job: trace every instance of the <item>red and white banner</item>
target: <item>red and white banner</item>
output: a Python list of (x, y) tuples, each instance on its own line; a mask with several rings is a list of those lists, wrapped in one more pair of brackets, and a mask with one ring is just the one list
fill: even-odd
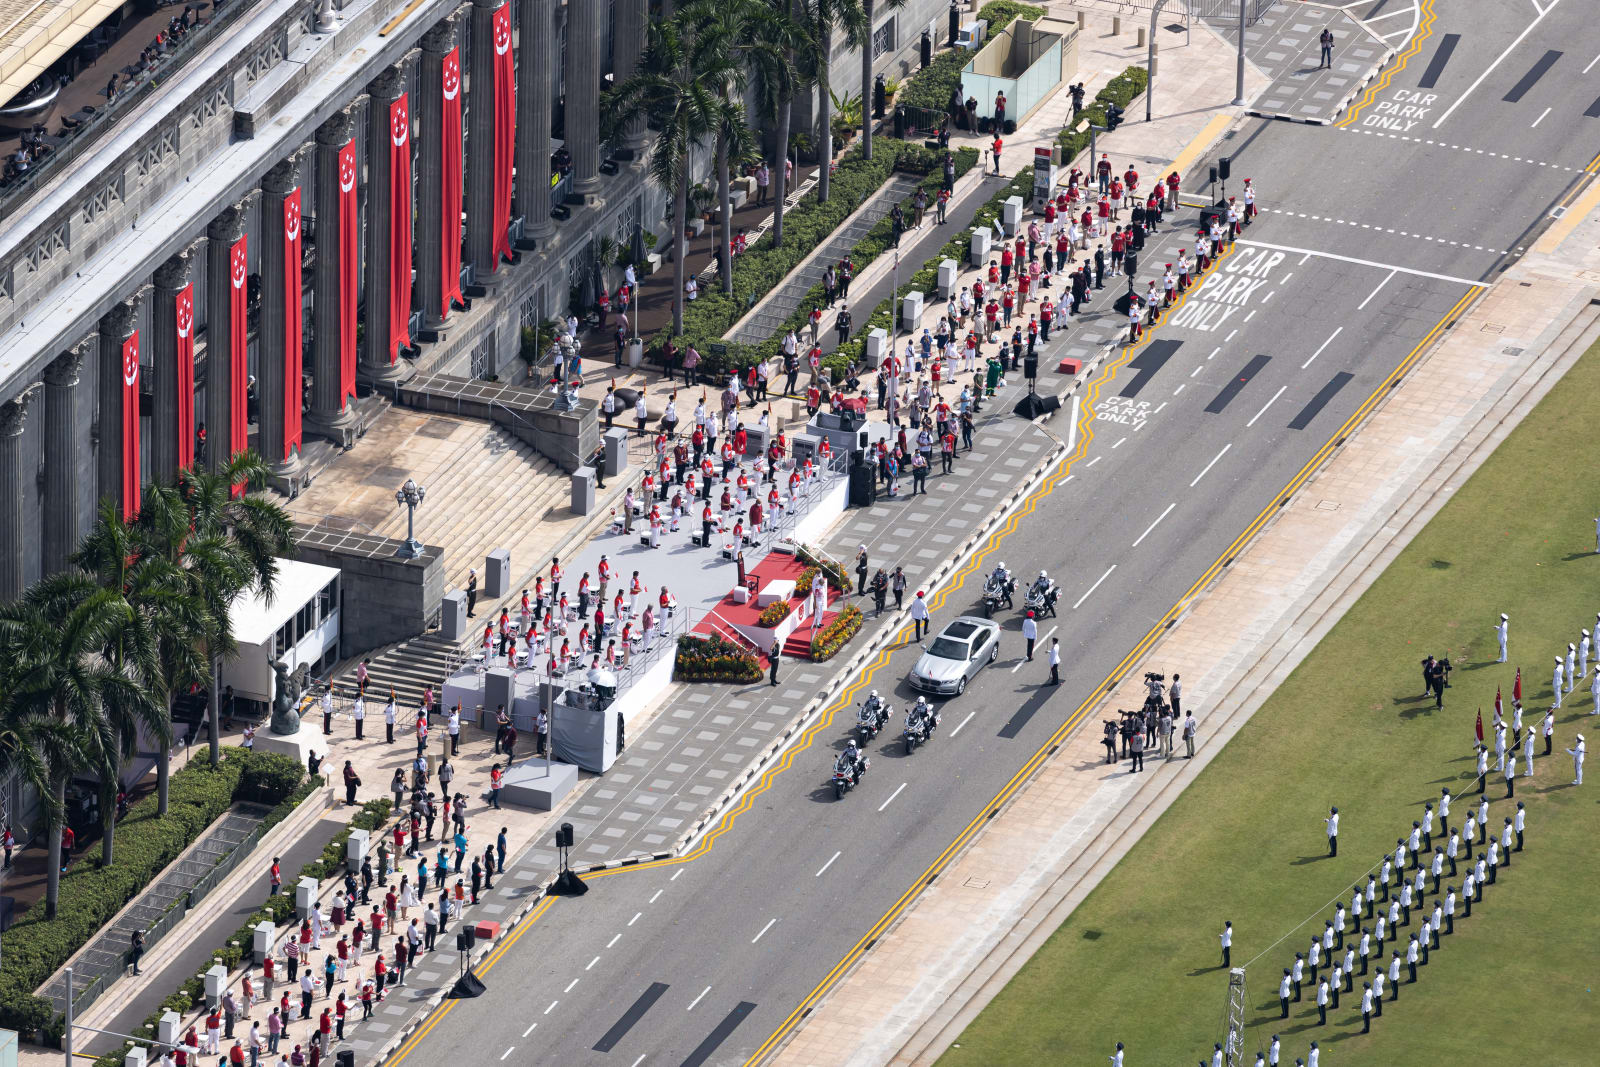
[(457, 47), (444, 56), (442, 80), (442, 132), (440, 150), (442, 154), (441, 259), (441, 317), (447, 317), (452, 308), (452, 302), (463, 300), (460, 284), (461, 261), (462, 158), (462, 123), (460, 53)]
[(340, 333), (339, 341), (340, 393), (340, 411), (344, 409), (356, 388), (358, 295), (360, 264), (359, 251), (359, 222), (357, 196), (357, 160), (355, 143), (353, 137), (339, 152), (339, 186), (338, 229)]
[(412, 190), (410, 124), (408, 109), (408, 94), (402, 93), (391, 105), (389, 118), (390, 138), (390, 265), (389, 352), (391, 364), (398, 362), (399, 350), (409, 345), (409, 322), (411, 307), (412, 254)]
[[(493, 261), (488, 273), (498, 269), (502, 255), (508, 260), (511, 256), (508, 228), (510, 216), (515, 145), (515, 123), (516, 101), (515, 76), (511, 46), (511, 18), (509, 4), (502, 4), (493, 15), (492, 36), (495, 53), (493, 71), (494, 140), (493, 145)], [(595, 131), (582, 131), (579, 136), (593, 135)]]
[[(227, 356), (229, 363), (229, 403), (230, 425), (217, 431), (226, 433), (227, 456), (230, 460), (248, 447), (248, 380), (247, 357), (248, 297), (247, 278), (247, 235), (241, 235), (232, 246), (230, 255), (229, 336), (227, 340)], [(234, 486), (234, 496), (242, 494), (243, 485)]]
[(284, 379), (283, 410), (283, 455), (275, 457), (265, 457), (270, 461), (287, 460), (302, 443), (302, 330), (303, 324), (301, 191), (297, 186), (283, 200), (283, 247), (284, 350), (282, 354)]
[(189, 283), (178, 293), (175, 301), (176, 349), (177, 454), (179, 468), (184, 469), (193, 466), (195, 455), (195, 398), (194, 307), (193, 284)]
[(122, 345), (122, 378), (123, 384), (121, 442), (122, 475), (121, 498), (122, 514), (125, 519), (131, 519), (137, 514), (141, 489), (140, 369), (139, 336), (136, 328)]

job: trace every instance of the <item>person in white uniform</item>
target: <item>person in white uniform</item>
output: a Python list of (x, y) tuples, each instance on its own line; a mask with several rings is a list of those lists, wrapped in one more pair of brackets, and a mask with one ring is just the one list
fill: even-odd
[(1502, 613), (1495, 631), (1499, 647), (1499, 663), (1505, 663), (1507, 659), (1508, 628), (1509, 624), (1508, 614)]
[(1561, 705), (1562, 686), (1564, 671), (1561, 656), (1556, 656), (1554, 664), (1552, 682), (1552, 686), (1554, 697), (1554, 707), (1559, 709)]
[(1583, 767), (1586, 754), (1586, 743), (1582, 734), (1577, 734), (1574, 747), (1566, 750), (1573, 757), (1575, 778), (1573, 784), (1581, 786), (1583, 779)]

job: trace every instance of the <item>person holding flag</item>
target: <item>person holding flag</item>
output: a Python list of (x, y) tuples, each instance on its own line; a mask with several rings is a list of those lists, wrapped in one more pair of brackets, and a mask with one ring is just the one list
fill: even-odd
[(1484, 730), (1480, 708), (1477, 713), (1476, 728), (1476, 737), (1478, 746), (1481, 747), (1484, 739)]

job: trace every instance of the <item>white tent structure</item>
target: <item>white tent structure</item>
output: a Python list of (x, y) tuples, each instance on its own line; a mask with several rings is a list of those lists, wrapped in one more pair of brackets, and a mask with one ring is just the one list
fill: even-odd
[(340, 570), (288, 559), (280, 559), (275, 590), (270, 602), (255, 593), (235, 599), (233, 626), (239, 652), (223, 664), (222, 683), (233, 687), (236, 697), (270, 704), (275, 694), (275, 675), (271, 665), (280, 661), (291, 674), (303, 665), (315, 674), (339, 659), (340, 619)]

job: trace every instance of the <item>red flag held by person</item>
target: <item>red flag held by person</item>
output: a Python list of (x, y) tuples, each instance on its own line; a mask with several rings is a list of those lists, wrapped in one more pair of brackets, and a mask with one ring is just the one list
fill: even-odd
[(1497, 686), (1497, 691), (1495, 703), (1495, 712), (1497, 721), (1503, 719), (1503, 708), (1502, 697), (1500, 687)]
[(1477, 741), (1482, 744), (1484, 737), (1481, 709), (1477, 712), (1476, 731)]
[(442, 256), (441, 279), (441, 317), (448, 317), (454, 303), (463, 299), (460, 283), (461, 264), (462, 146), (461, 80), (459, 47), (444, 56), (442, 75), (443, 116), (440, 149), (442, 156), (442, 175), (441, 242)]
[(492, 148), (493, 178), (493, 243), (491, 272), (498, 269), (502, 256), (509, 260), (512, 254), (508, 230), (510, 215), (515, 144), (516, 84), (511, 44), (512, 30), (509, 4), (503, 4), (494, 13), (492, 21), (492, 42), (495, 50), (493, 87), (494, 137)]
[(1519, 703), (1522, 699), (1522, 688), (1520, 666), (1517, 670), (1513, 690), (1513, 700)]

